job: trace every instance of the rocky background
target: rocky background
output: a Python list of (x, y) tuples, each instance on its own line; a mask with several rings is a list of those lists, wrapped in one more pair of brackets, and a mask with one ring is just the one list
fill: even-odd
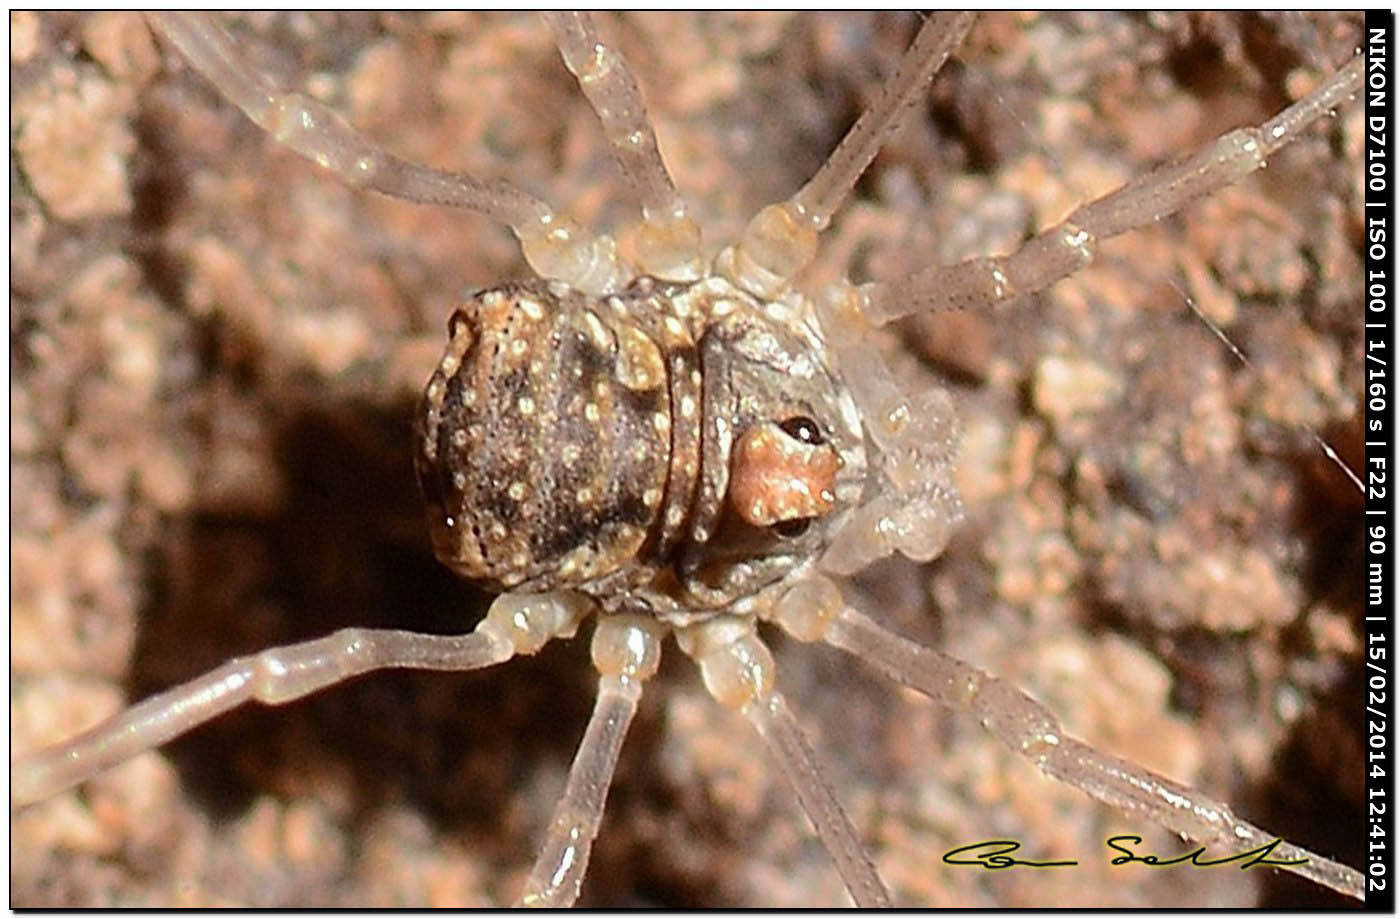
[[(448, 314), (464, 290), (527, 274), (509, 233), (474, 216), (351, 192), (268, 140), (129, 14), (11, 14), (11, 751), (51, 742), (230, 657), (354, 624), (462, 632), (485, 604), (432, 560), (412, 479), (408, 434), (418, 391), (436, 360)], [(1360, 466), (1360, 109), (1355, 103), (1274, 158), (1264, 172), (1105, 248), (1098, 265), (1017, 309), (911, 321), (880, 340), (909, 384), (951, 387), (965, 430), (961, 479), (969, 517), (944, 558), (927, 567), (888, 562), (852, 592), (893, 628), (971, 660), (1035, 693), (1079, 736), (1225, 798), (1266, 829), (1361, 865), (1360, 495), (1313, 444), (1314, 431)], [(241, 710), (66, 794), (12, 815), (11, 905), (476, 906), (517, 896), (587, 718), (594, 682), (582, 640), (480, 674), (375, 674), (288, 708)], [(1314, 87), (1360, 40), (1359, 16), (988, 14), (865, 178), (827, 237), (810, 282), (884, 277), (1013, 246), (1083, 202), (1240, 124), (1257, 124)], [(783, 685), (898, 903), (973, 906), (1337, 904), (1266, 870), (1111, 868), (1102, 843), (1112, 833), (1139, 832), (1163, 854), (1179, 844), (1054, 783), (988, 739), (968, 715), (937, 709), (838, 653), (774, 638)], [(589, 109), (533, 16), (254, 14), (233, 23), (258, 67), (325, 100), (402, 156), (524, 185), (592, 226), (615, 227), (634, 216)], [(913, 15), (646, 15), (601, 19), (638, 74), (671, 170), (716, 245), (808, 178), (892, 71), (918, 24)], [(747, 726), (712, 703), (673, 646), (628, 738), (582, 898), (584, 905), (842, 905), (835, 870)], [(1027, 857), (1079, 859), (1080, 867), (990, 873), (940, 864), (948, 848), (998, 836), (1022, 840)], [(1244, 367), (1188, 310), (1188, 297), (1250, 356)]]

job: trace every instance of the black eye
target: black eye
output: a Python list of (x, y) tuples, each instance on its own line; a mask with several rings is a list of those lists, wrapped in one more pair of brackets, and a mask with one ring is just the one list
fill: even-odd
[(815, 421), (806, 416), (798, 415), (786, 419), (780, 422), (778, 426), (786, 434), (794, 439), (813, 446), (819, 446), (825, 443), (826, 439)]
[(784, 520), (773, 524), (771, 528), (778, 536), (787, 539), (792, 539), (802, 536), (808, 529), (812, 521), (811, 517), (804, 517), (788, 520)]

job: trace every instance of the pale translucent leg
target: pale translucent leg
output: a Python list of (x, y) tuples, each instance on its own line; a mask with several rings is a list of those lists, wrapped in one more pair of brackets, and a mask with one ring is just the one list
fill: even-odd
[(771, 298), (779, 294), (814, 257), (818, 237), (912, 104), (925, 93), (927, 84), (965, 37), (975, 18), (971, 13), (942, 13), (930, 15), (907, 51), (894, 77), (886, 84), (875, 104), (862, 114), (814, 177), (789, 200), (763, 208), (750, 222), (736, 245), (721, 255), (718, 267), (731, 279), (757, 296)]
[(558, 279), (595, 295), (619, 289), (627, 280), (611, 237), (587, 235), (574, 221), (555, 214), (545, 203), (503, 180), (487, 180), (419, 165), (394, 156), (365, 138), (336, 113), (303, 94), (285, 91), (249, 65), (229, 33), (210, 14), (170, 12), (149, 14), (150, 21), (219, 92), (274, 138), (347, 183), (406, 200), (462, 208), (480, 213), (513, 229), (528, 262), (541, 277)]
[(824, 229), (913, 104), (925, 95), (929, 82), (964, 39), (975, 19), (974, 14), (941, 12), (931, 15), (925, 22), (907, 51), (894, 77), (883, 87), (879, 98), (872, 107), (863, 113), (820, 169), (787, 203), (812, 223), (818, 231)]
[(782, 769), (790, 785), (826, 847), (831, 854), (855, 904), (863, 908), (888, 908), (891, 903), (888, 895), (833, 791), (819, 768), (815, 754), (781, 695), (773, 692), (743, 707), (743, 712), (768, 744), (769, 750)]
[(834, 862), (852, 900), (861, 908), (889, 907), (890, 897), (817, 762), (813, 751), (780, 694), (773, 689), (776, 668), (770, 652), (755, 633), (752, 618), (720, 617), (676, 632), (681, 648), (698, 663), (707, 689), (721, 703), (742, 712), (762, 736)]
[(932, 268), (898, 281), (853, 286), (835, 285), (821, 292), (815, 301), (833, 363), (841, 372), (880, 451), (878, 462), (884, 485), (871, 500), (854, 512), (834, 537), (822, 563), (825, 571), (849, 575), (896, 550), (914, 560), (928, 560), (940, 553), (962, 512), (951, 481), (957, 435), (955, 413), (945, 392), (934, 390), (905, 395), (893, 380), (878, 350), (868, 346), (869, 325), (926, 309), (994, 305), (1043, 288), (1091, 262), (1096, 239), (1117, 234), (1158, 219), (1262, 166), (1265, 158), (1359, 88), (1360, 58), (1333, 76), (1315, 92), (1260, 127), (1232, 131), (1181, 164), (1157, 170), (1075, 211), (1067, 220), (1040, 234), (1011, 256), (976, 259), (946, 268)]
[(567, 908), (576, 901), (600, 823), (619, 753), (640, 697), (642, 683), (657, 671), (664, 628), (653, 619), (624, 614), (601, 619), (592, 642), (592, 658), (601, 675), (594, 709), (570, 770), (564, 795), (556, 807), (548, 832), (517, 906)]
[(474, 670), (505, 661), (518, 653), (532, 653), (551, 638), (572, 635), (588, 606), (576, 597), (562, 595), (500, 596), (472, 633), (464, 636), (436, 636), (396, 630), (343, 629), (326, 637), (237, 658), (203, 676), (144, 701), (71, 740), (22, 757), (11, 764), (11, 807), (20, 806), (54, 795), (132, 757), (160, 745), (248, 701), (278, 706), (363, 673), (390, 668), (460, 671)]
[(677, 281), (697, 280), (703, 272), (700, 233), (666, 168), (636, 80), (621, 54), (601, 41), (587, 12), (554, 12), (545, 14), (562, 57), (598, 116), (617, 163), (642, 206), (643, 224), (634, 241), (638, 266), (642, 273)]
[(1328, 78), (1316, 91), (1257, 128), (1248, 127), (1229, 132), (1179, 164), (1161, 167), (1074, 211), (1066, 219), (1033, 237), (1016, 252), (1006, 256), (977, 258), (946, 267), (933, 267), (898, 280), (862, 285), (860, 313), (871, 324), (879, 325), (904, 316), (925, 311), (993, 306), (1039, 291), (1085, 267), (1095, 256), (1098, 241), (1154, 222), (1266, 165), (1267, 157), (1296, 138), (1305, 128), (1347, 100), (1361, 88), (1363, 61), (1359, 56)]
[[(846, 651), (906, 685), (955, 710), (972, 712), (987, 730), (1013, 750), (1030, 759), (1041, 771), (1133, 816), (1142, 817), (1215, 850), (1217, 854), (1236, 853), (1268, 845), (1278, 838), (1234, 815), (1227, 805), (1128, 761), (1099, 751), (1066, 734), (1051, 712), (1017, 687), (959, 660), (893, 634), (843, 602), (838, 588), (820, 577), (788, 592), (776, 605), (772, 617), (797, 638), (807, 641), (821, 640)], [(1357, 899), (1364, 899), (1364, 880), (1360, 872), (1283, 841), (1269, 855), (1271, 862), (1296, 862), (1279, 867)]]

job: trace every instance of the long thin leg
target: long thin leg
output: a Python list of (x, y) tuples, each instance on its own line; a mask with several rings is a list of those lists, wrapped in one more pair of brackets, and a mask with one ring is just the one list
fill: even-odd
[(812, 223), (818, 231), (825, 229), (862, 175), (912, 106), (926, 91), (929, 82), (964, 39), (976, 17), (971, 13), (945, 13), (931, 15), (912, 42), (894, 77), (882, 88), (879, 99), (861, 115), (820, 169), (789, 201), (790, 206)]
[(858, 119), (819, 171), (789, 200), (763, 208), (751, 221), (736, 245), (721, 256), (720, 267), (733, 280), (757, 296), (771, 298), (786, 288), (815, 255), (817, 235), (825, 228), (913, 102), (925, 91), (928, 82), (962, 41), (975, 19), (972, 13), (935, 13), (926, 21), (905, 54), (894, 77), (885, 85), (877, 102)]
[(927, 269), (897, 280), (865, 284), (860, 289), (860, 314), (871, 324), (880, 325), (903, 316), (926, 311), (994, 306), (1040, 291), (1086, 266), (1093, 260), (1099, 241), (1160, 220), (1200, 197), (1209, 194), (1265, 166), (1267, 157), (1297, 137), (1301, 131), (1355, 94), (1361, 86), (1364, 59), (1358, 56), (1327, 79), (1317, 90), (1257, 128), (1242, 128), (1225, 134), (1183, 162), (1159, 168), (1075, 210), (1066, 219), (1036, 235), (1011, 255), (971, 259), (954, 265)]
[[(890, 677), (957, 711), (970, 710), (990, 733), (1051, 776), (1129, 814), (1139, 815), (1201, 844), (1232, 854), (1267, 846), (1278, 838), (1236, 816), (1225, 804), (1128, 761), (1100, 752), (1066, 733), (1051, 711), (1013, 685), (955, 658), (895, 635), (843, 602), (838, 589), (828, 581), (817, 579), (784, 597), (775, 607), (773, 617), (799, 640), (823, 640), (884, 671)], [(1358, 871), (1286, 842), (1278, 842), (1269, 854), (1270, 863), (1360, 900), (1364, 898), (1364, 879)]]
[(634, 241), (639, 268), (643, 273), (670, 280), (685, 281), (698, 279), (703, 272), (700, 232), (666, 168), (636, 80), (621, 54), (601, 41), (587, 12), (554, 12), (545, 14), (562, 57), (598, 116), (617, 163), (638, 198), (644, 222)]
[(150, 21), (217, 90), (271, 136), (304, 157), (329, 170), (343, 182), (405, 200), (462, 208), (480, 213), (509, 227), (520, 241), (527, 260), (541, 277), (557, 278), (591, 294), (617, 290), (627, 280), (611, 237), (587, 235), (574, 221), (555, 214), (544, 202), (503, 180), (482, 180), (472, 176), (431, 168), (403, 160), (372, 143), (332, 110), (303, 94), (284, 91), (247, 63), (230, 34), (208, 14), (170, 12), (149, 14)]
[(821, 771), (814, 753), (781, 694), (773, 692), (744, 707), (743, 712), (766, 742), (825, 846), (831, 854), (855, 904), (863, 908), (886, 908), (891, 905), (889, 896), (849, 822), (833, 790)]
[(765, 740), (826, 849), (831, 855), (850, 896), (859, 908), (889, 907), (891, 899), (817, 761), (816, 756), (780, 694), (773, 689), (776, 668), (770, 652), (755, 633), (752, 619), (716, 618), (676, 633), (683, 651), (696, 660), (708, 691), (721, 703), (742, 712)]
[(654, 619), (620, 614), (600, 620), (592, 642), (592, 658), (601, 675), (595, 707), (571, 767), (564, 795), (557, 805), (545, 840), (517, 906), (567, 908), (576, 901), (588, 863), (592, 845), (597, 833), (620, 750), (640, 698), (642, 682), (654, 675), (659, 665), (663, 628)]
[(390, 668), (459, 671), (475, 670), (504, 661), (519, 653), (532, 653), (551, 638), (571, 635), (588, 606), (574, 597), (561, 595), (505, 596), (498, 599), (472, 633), (461, 636), (437, 636), (397, 630), (344, 629), (318, 639), (237, 658), (196, 679), (152, 697), (67, 742), (20, 758), (11, 765), (11, 806), (21, 806), (54, 795), (136, 755), (160, 745), (248, 701), (278, 706), (363, 673)]
[(1262, 166), (1265, 158), (1360, 87), (1361, 62), (1358, 58), (1309, 96), (1259, 127), (1233, 131), (1182, 163), (1153, 172), (1081, 208), (1010, 256), (975, 259), (946, 268), (932, 268), (901, 280), (860, 286), (832, 285), (819, 294), (817, 306), (833, 362), (840, 369), (880, 451), (879, 466), (886, 488), (848, 517), (822, 561), (825, 571), (848, 575), (897, 550), (914, 560), (929, 560), (941, 552), (962, 511), (952, 485), (952, 462), (957, 436), (954, 411), (943, 391), (903, 394), (891, 376), (878, 350), (868, 346), (868, 326), (922, 310), (997, 304), (1048, 286), (1091, 261), (1096, 239), (1121, 233), (1166, 215)]

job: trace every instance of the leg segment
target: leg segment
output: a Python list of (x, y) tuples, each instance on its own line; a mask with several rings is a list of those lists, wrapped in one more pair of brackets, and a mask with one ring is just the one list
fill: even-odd
[(549, 830), (518, 905), (532, 907), (567, 908), (576, 901), (603, 812), (620, 749), (640, 698), (642, 681), (654, 675), (659, 665), (662, 629), (654, 619), (620, 614), (599, 621), (590, 652), (601, 675), (595, 707), (574, 759), (563, 796), (556, 807)]
[(382, 669), (473, 670), (500, 663), (519, 653), (533, 653), (549, 639), (573, 634), (588, 605), (574, 596), (562, 595), (500, 596), (473, 632), (464, 636), (436, 636), (396, 630), (343, 629), (326, 637), (234, 659), (199, 678), (152, 697), (66, 743), (25, 756), (12, 763), (11, 805), (20, 806), (54, 795), (136, 755), (160, 745), (246, 702), (281, 705), (364, 673)]
[(929, 81), (963, 39), (973, 22), (973, 13), (936, 13), (924, 23), (896, 72), (873, 107), (862, 114), (815, 176), (788, 201), (766, 207), (752, 219), (737, 244), (721, 256), (720, 271), (755, 295), (770, 299), (785, 289), (815, 255), (817, 234), (823, 231), (912, 103), (924, 92)]
[(1006, 256), (977, 258), (946, 267), (933, 267), (898, 280), (861, 285), (860, 313), (870, 324), (881, 325), (898, 318), (925, 311), (994, 306), (1040, 291), (1091, 263), (1099, 241), (1158, 220), (1264, 166), (1269, 155), (1293, 140), (1306, 127), (1348, 99), (1361, 88), (1363, 59), (1358, 56), (1331, 76), (1316, 91), (1257, 128), (1241, 128), (1226, 134), (1181, 163), (1161, 167), (1074, 211), (1066, 219), (1034, 236), (1016, 252)]
[(972, 13), (945, 13), (932, 14), (925, 22), (907, 51), (894, 77), (882, 88), (880, 96), (873, 106), (862, 114), (817, 173), (789, 200), (788, 205), (812, 223), (817, 231), (823, 230), (910, 108), (926, 91), (930, 81), (964, 39), (975, 18)]
[(641, 273), (678, 281), (698, 280), (703, 271), (699, 228), (687, 214), (686, 206), (663, 162), (638, 85), (623, 56), (600, 40), (589, 15), (581, 12), (545, 13), (561, 54), (599, 118), (614, 157), (641, 205), (644, 222), (634, 241)]
[(765, 741), (831, 857), (852, 899), (861, 908), (889, 907), (890, 898), (832, 789), (820, 769), (815, 756), (782, 696), (773, 689), (775, 666), (770, 653), (756, 635), (752, 619), (723, 618), (710, 620), (676, 633), (682, 649), (699, 664), (706, 687), (715, 698), (728, 707), (741, 710)]
[(869, 326), (925, 310), (996, 305), (1042, 289), (1092, 262), (1096, 241), (1163, 218), (1191, 201), (1264, 166), (1265, 158), (1360, 88), (1362, 61), (1358, 58), (1334, 75), (1314, 93), (1259, 127), (1233, 131), (1180, 164), (1161, 168), (1081, 208), (1009, 256), (975, 259), (944, 268), (931, 268), (897, 281), (827, 288), (817, 299), (817, 308), (833, 361), (847, 383), (878, 446), (886, 489), (854, 513), (835, 538), (822, 564), (832, 573), (849, 574), (896, 550), (915, 560), (927, 560), (939, 554), (962, 511), (951, 484), (951, 464), (957, 437), (952, 406), (944, 393), (934, 391), (905, 396), (896, 385), (877, 350), (867, 345)]
[[(1012, 749), (1031, 760), (1043, 772), (1129, 814), (1141, 816), (1194, 841), (1231, 854), (1269, 845), (1277, 838), (1234, 815), (1228, 806), (1131, 762), (1101, 752), (1064, 733), (1062, 726), (1048, 709), (1011, 684), (959, 660), (893, 634), (843, 602), (839, 591), (830, 581), (816, 579), (791, 590), (774, 608), (774, 618), (799, 640), (820, 640), (846, 651), (941, 704), (957, 710), (971, 710), (987, 730)], [(1269, 855), (1272, 862), (1294, 862), (1280, 867), (1359, 900), (1364, 897), (1364, 879), (1358, 871), (1282, 841)]]
[(245, 61), (232, 37), (206, 13), (150, 13), (150, 21), (216, 89), (270, 135), (304, 157), (331, 171), (340, 181), (404, 200), (462, 208), (480, 213), (511, 228), (519, 240), (528, 263), (544, 278), (557, 278), (589, 293), (610, 292), (626, 280), (611, 238), (589, 236), (573, 221), (557, 215), (542, 201), (502, 180), (490, 181), (415, 164), (388, 153), (364, 137), (337, 114), (304, 94), (283, 91)]
[(821, 772), (814, 753), (782, 696), (775, 692), (744, 707), (743, 712), (764, 739), (833, 859), (853, 901), (860, 908), (888, 908), (891, 904), (887, 893), (833, 791)]

